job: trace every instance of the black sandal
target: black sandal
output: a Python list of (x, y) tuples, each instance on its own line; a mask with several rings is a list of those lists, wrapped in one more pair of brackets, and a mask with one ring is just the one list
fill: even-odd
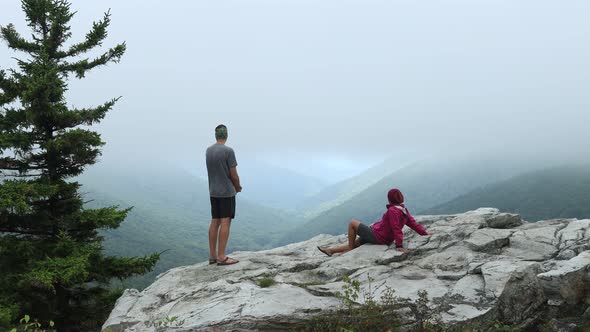
[(239, 262), (238, 260), (233, 259), (232, 258), (233, 262), (227, 262), (230, 258), (229, 256), (225, 256), (227, 257), (222, 261), (217, 261), (217, 265), (231, 265), (235, 264)]
[(217, 259), (215, 258), (212, 259), (211, 257), (209, 260), (209, 265), (212, 265), (217, 263)]
[(318, 246), (317, 249), (329, 257), (331, 257), (333, 254), (322, 248), (323, 247)]

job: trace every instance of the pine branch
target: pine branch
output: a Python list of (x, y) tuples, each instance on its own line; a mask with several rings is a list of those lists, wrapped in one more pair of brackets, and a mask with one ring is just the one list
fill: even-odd
[(44, 174), (40, 173), (37, 173), (39, 174), (17, 174), (5, 175), (6, 177), (15, 178), (19, 178), (17, 179), (23, 178), (27, 178), (31, 179), (34, 178), (38, 178), (42, 176)]
[[(0, 229), (0, 234), (4, 233), (7, 234), (31, 235), (45, 236), (52, 237), (58, 235), (52, 231), (30, 229), (32, 228), (14, 227), (16, 226), (10, 227), (2, 226)], [(89, 231), (89, 229), (77, 228), (79, 229), (68, 229), (64, 231), (73, 237), (77, 237), (80, 234), (87, 234)]]
[(115, 277), (120, 279), (124, 279), (136, 275), (144, 274), (152, 270), (160, 257), (160, 253), (141, 257), (105, 257), (97, 264), (92, 265), (94, 269), (93, 273), (96, 280), (101, 281), (107, 278)]
[(132, 208), (122, 209), (124, 210), (119, 210), (118, 206), (113, 206), (111, 207), (102, 208), (96, 209), (85, 209), (82, 213), (80, 218), (83, 224), (90, 224), (92, 228), (113, 229), (118, 228), (125, 219)]
[(23, 38), (16, 30), (13, 24), (10, 24), (5, 27), (0, 27), (0, 38), (5, 40), (10, 48), (28, 53), (32, 55), (37, 54), (41, 50), (41, 46), (37, 43), (30, 42)]
[(35, 137), (35, 133), (31, 132), (19, 131), (15, 131), (11, 132), (10, 124), (3, 121), (0, 123), (0, 127), (3, 132), (0, 132), (0, 150), (11, 148), (28, 151), (32, 148)]
[(16, 81), (12, 78), (6, 76), (6, 72), (0, 69), (0, 106), (10, 103), (16, 100), (18, 93), (18, 86)]
[(8, 234), (12, 235), (16, 234), (21, 235), (28, 235), (47, 236), (52, 236), (56, 235), (52, 232), (28, 229), (16, 228), (10, 228), (0, 227), (0, 237)]
[(112, 108), (121, 97), (117, 97), (99, 106), (94, 108), (74, 109), (63, 112), (56, 117), (54, 129), (59, 130), (71, 128), (74, 128), (80, 125), (87, 125), (89, 126), (100, 122)]
[(43, 173), (33, 174), (18, 174), (20, 173), (7, 174), (2, 171), (0, 171), (0, 174), (5, 177), (12, 178), (37, 178), (43, 175), (41, 174)]
[(86, 35), (85, 41), (77, 44), (72, 45), (66, 52), (58, 52), (56, 57), (61, 58), (76, 56), (82, 53), (84, 53), (98, 46), (102, 46), (102, 41), (108, 36), (107, 29), (110, 24), (110, 18), (111, 14), (109, 9), (104, 15), (103, 19), (97, 22), (93, 22), (92, 29)]
[(29, 170), (45, 170), (47, 166), (38, 164), (36, 165), (19, 160), (17, 160), (11, 157), (0, 158), (0, 169), (5, 170), (18, 171), (23, 173)]
[(80, 124), (91, 125), (97, 123), (105, 117), (107, 112), (111, 110), (115, 104), (121, 97), (117, 97), (107, 102), (102, 105), (95, 108), (75, 110), (75, 111), (79, 112), (80, 116)]
[(51, 3), (47, 1), (31, 0), (22, 0), (21, 3), (21, 7), (24, 13), (29, 27), (34, 31), (42, 34), (44, 33), (46, 34), (48, 30), (47, 23), (47, 14), (50, 10)]
[(55, 57), (56, 54), (60, 46), (62, 46), (65, 41), (71, 37), (70, 27), (68, 24), (74, 15), (75, 13), (70, 12), (70, 4), (66, 1), (58, 0), (53, 2), (53, 5), (49, 9), (49, 16), (48, 20), (50, 21), (51, 25), (48, 38), (46, 38), (48, 42), (48, 52), (51, 57)]
[(60, 67), (60, 71), (65, 72), (70, 72), (75, 73), (77, 78), (82, 78), (85, 76), (86, 72), (99, 66), (105, 65), (111, 62), (118, 63), (126, 50), (126, 44), (122, 43), (110, 49), (99, 57), (92, 60), (86, 59), (73, 63), (64, 62)]
[[(3, 112), (0, 112), (0, 131), (4, 132), (5, 134), (0, 134), (0, 140), (5, 139), (3, 138), (6, 134), (13, 131), (26, 126), (27, 119), (26, 114), (23, 110), (12, 108), (4, 108)], [(0, 105), (1, 103), (1, 94), (0, 96)], [(0, 148), (2, 147), (2, 143), (0, 143)]]
[(23, 282), (27, 283), (35, 287), (43, 288), (53, 290), (56, 286), (61, 285), (68, 286), (82, 283), (88, 278), (90, 266), (89, 258), (90, 254), (86, 246), (77, 248), (77, 250), (64, 257), (51, 257), (49, 256), (42, 260), (35, 262), (35, 266), (27, 273), (23, 274)]
[(58, 133), (42, 147), (47, 150), (47, 155), (56, 156), (52, 164), (53, 172), (61, 178), (66, 178), (78, 175), (83, 171), (84, 167), (95, 163), (96, 159), (100, 154), (100, 148), (104, 143), (101, 139), (100, 134), (92, 131), (78, 128)]

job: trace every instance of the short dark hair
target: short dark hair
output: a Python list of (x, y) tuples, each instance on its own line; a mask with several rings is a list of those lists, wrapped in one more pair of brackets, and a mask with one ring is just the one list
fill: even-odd
[(225, 125), (221, 124), (215, 128), (215, 138), (219, 140), (220, 139), (227, 139), (228, 135), (227, 127)]

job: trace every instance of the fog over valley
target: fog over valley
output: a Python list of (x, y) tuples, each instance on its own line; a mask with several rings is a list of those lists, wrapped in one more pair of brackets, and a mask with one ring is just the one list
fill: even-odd
[[(91, 106), (117, 96), (123, 97), (97, 128), (107, 143), (102, 160), (111, 162), (129, 158), (144, 166), (156, 159), (188, 169), (202, 170), (204, 151), (213, 141), (213, 128), (221, 122), (229, 126), (229, 145), (235, 148), (240, 165), (263, 162), (335, 184), (397, 155), (399, 167), (413, 161), (452, 154), (491, 153), (507, 159), (519, 154), (572, 159), (590, 150), (589, 110), (590, 60), (588, 1), (578, 0), (564, 2), (546, 1), (322, 1), (247, 1), (177, 1), (106, 1), (73, 3), (78, 13), (73, 19), (72, 33), (79, 38), (110, 7), (113, 23), (105, 45), (125, 41), (129, 49), (120, 63), (89, 74), (83, 81), (72, 78), (68, 98), (74, 106)], [(0, 5), (3, 22), (14, 22), (20, 31), (25, 31), (24, 17), (18, 1), (3, 1)], [(0, 49), (0, 69), (14, 66), (13, 53), (4, 48)]]

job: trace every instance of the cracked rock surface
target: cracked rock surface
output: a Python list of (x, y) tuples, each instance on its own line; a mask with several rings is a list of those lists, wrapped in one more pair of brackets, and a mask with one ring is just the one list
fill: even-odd
[[(504, 213), (492, 208), (482, 208), (477, 210), (455, 215), (441, 216), (420, 216), (415, 218), (434, 235), (422, 237), (405, 228), (405, 244), (411, 251), (402, 254), (393, 248), (380, 245), (365, 245), (347, 253), (328, 257), (317, 250), (317, 246), (336, 246), (346, 242), (346, 236), (319, 235), (307, 241), (259, 252), (234, 252), (231, 256), (241, 260), (237, 265), (219, 266), (203, 263), (175, 268), (160, 275), (154, 283), (143, 291), (125, 290), (102, 329), (110, 328), (113, 332), (155, 331), (149, 324), (172, 317), (183, 323), (169, 331), (283, 330), (292, 328), (322, 311), (338, 309), (341, 303), (334, 293), (342, 290), (344, 276), (359, 280), (363, 291), (372, 293), (374, 299), (379, 299), (389, 287), (395, 291), (395, 295), (416, 300), (420, 290), (427, 290), (434, 310), (439, 310), (444, 321), (451, 324), (485, 317), (522, 325), (552, 308), (557, 312), (573, 307), (587, 309), (590, 297), (590, 220), (563, 219), (526, 223), (518, 215)], [(265, 288), (259, 287), (259, 280), (266, 277), (274, 279), (275, 284)]]

